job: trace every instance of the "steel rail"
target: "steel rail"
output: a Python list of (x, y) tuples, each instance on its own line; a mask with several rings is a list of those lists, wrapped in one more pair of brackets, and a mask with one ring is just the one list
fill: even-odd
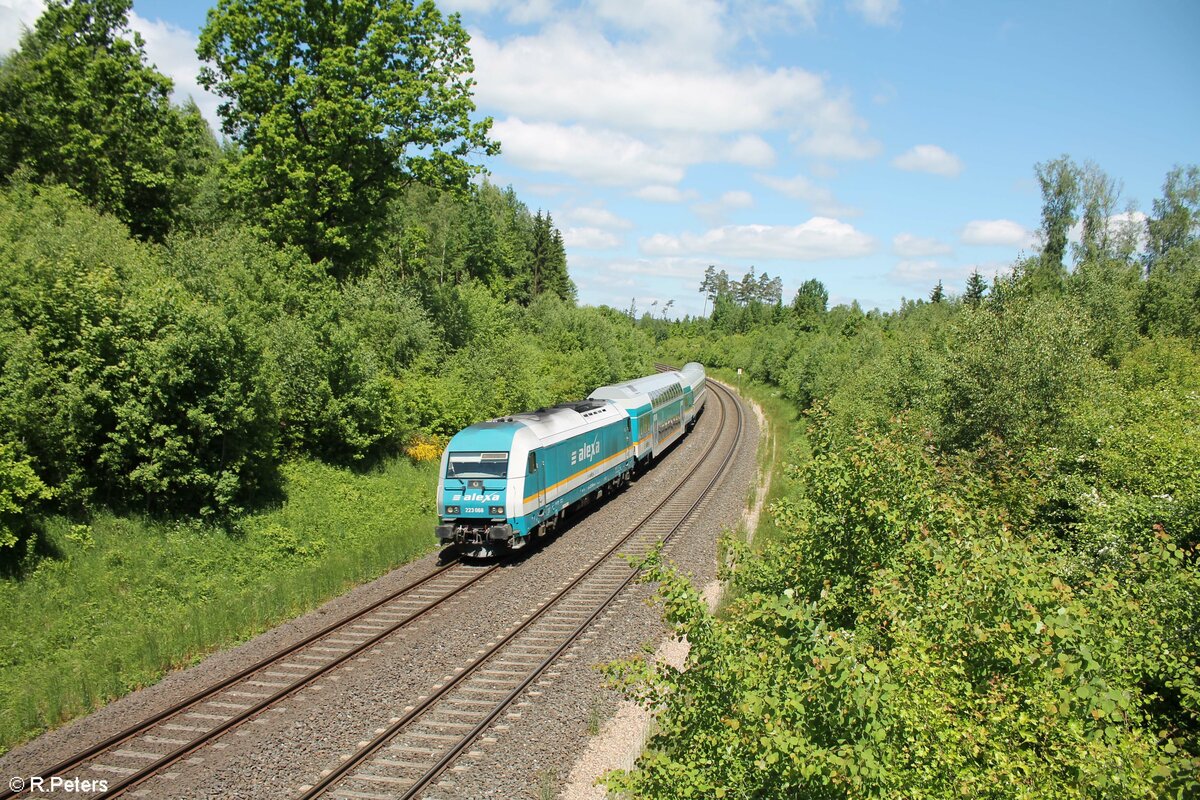
[[(252, 664), (137, 723), (73, 755), (50, 768), (36, 773), (47, 778), (65, 773), (82, 766), (97, 756), (148, 732), (156, 726), (182, 714), (238, 683), (268, 669), (318, 641), (338, 632), (385, 606), (424, 586), (460, 564), (455, 561), (444, 565), (361, 609)], [(385, 638), (381, 633), (353, 647), (350, 651), (291, 684), (251, 707), (192, 740), (148, 767), (111, 785), (107, 792), (96, 796), (102, 798), (115, 796), (244, 721), (280, 699), (296, 692), (323, 674)], [(388, 628), (385, 632), (388, 636), (419, 618), (497, 569), (499, 565), (494, 565)], [(6, 800), (28, 794), (29, 788), (16, 793), (5, 787), (0, 794), (0, 800)]]
[[(313, 800), (323, 794), (378, 751), (459, 685), (475, 674), (520, 635), (536, 623), (648, 525), (676, 495), (672, 490), (624, 536), (535, 612), (432, 694), (398, 718), (352, 755), (327, 772), (314, 784), (304, 790), (297, 800)], [(484, 718), (438, 759), (435, 765), (413, 783), (401, 797), (410, 799), (430, 784), (535, 680), (598, 618), (641, 572), (634, 568), (568, 637), (549, 654), (486, 714)], [(728, 389), (714, 382), (731, 402), (737, 414), (737, 426), (727, 453), (723, 454), (720, 467), (660, 543), (664, 544), (688, 522), (732, 464), (732, 456), (741, 441), (744, 425), (744, 415), (740, 404)], [(717, 448), (726, 417), (725, 403), (722, 403), (717, 435), (703, 454), (675, 485), (677, 489), (687, 483)]]

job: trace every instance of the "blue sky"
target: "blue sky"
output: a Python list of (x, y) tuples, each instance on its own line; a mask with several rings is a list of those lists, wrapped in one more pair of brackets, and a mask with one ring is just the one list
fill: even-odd
[[(1032, 165), (1065, 153), (1081, 163), (1090, 159), (1123, 184), (1121, 208), (1134, 218), (1149, 211), (1171, 166), (1200, 162), (1200, 3), (1185, 0), (1153, 2), (952, 2), (948, 0), (639, 0), (594, 0), (590, 2), (443, 0), (442, 9), (458, 11), (472, 36), (480, 114), (491, 115), (504, 153), (488, 162), (494, 183), (512, 184), (531, 209), (549, 210), (567, 240), (570, 271), (584, 303), (647, 309), (674, 300), (673, 313), (698, 313), (704, 302), (697, 288), (706, 265), (714, 264), (738, 278), (751, 267), (783, 278), (785, 299), (808, 277), (824, 281), (834, 302), (857, 300), (865, 307), (896, 308), (902, 297), (925, 297), (938, 279), (956, 293), (974, 268), (989, 276), (1036, 247), (1040, 203)], [(177, 94), (193, 94), (215, 124), (215, 103), (195, 85), (195, 40), (210, 3), (135, 0), (133, 25), (145, 36), (150, 59), (176, 80)], [(0, 0), (0, 48), (15, 47), (18, 24), (35, 20), (41, 0)]]

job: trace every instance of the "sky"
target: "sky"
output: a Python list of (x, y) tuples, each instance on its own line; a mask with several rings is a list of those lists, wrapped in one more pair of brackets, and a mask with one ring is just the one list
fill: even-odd
[[(1036, 252), (1041, 203), (1033, 165), (1066, 154), (1079, 163), (1091, 160), (1122, 185), (1121, 206), (1128, 219), (1149, 213), (1172, 166), (1200, 162), (1200, 2), (1194, 0), (987, 2), (980, 0), (630, 0), (439, 0), (442, 10), (458, 12), (472, 38), (478, 114), (492, 117), (502, 153), (485, 161), (492, 182), (513, 188), (530, 209), (549, 212), (566, 240), (569, 269), (582, 303), (627, 308), (675, 316), (704, 312), (701, 278), (710, 264), (738, 279), (751, 269), (782, 278), (786, 302), (806, 279), (817, 278), (828, 288), (831, 305), (856, 301), (865, 308), (896, 309), (903, 299), (927, 297), (937, 281), (958, 294), (974, 269), (988, 277), (1008, 269), (1019, 254)], [(195, 44), (211, 2), (207, 0), (134, 0), (131, 25), (143, 35), (149, 59), (175, 81), (177, 101), (192, 96), (217, 129), (216, 101), (197, 86)], [(42, 0), (0, 0), (0, 50), (15, 48), (21, 25), (33, 25)]]

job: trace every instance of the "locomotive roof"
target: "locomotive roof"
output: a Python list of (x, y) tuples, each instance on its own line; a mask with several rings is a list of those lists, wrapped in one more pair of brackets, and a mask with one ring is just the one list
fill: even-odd
[(626, 415), (611, 403), (601, 400), (583, 400), (544, 408), (474, 424), (462, 430), (451, 439), (450, 450), (510, 450), (517, 433), (523, 429), (531, 431), (542, 443), (594, 426), (607, 424)]

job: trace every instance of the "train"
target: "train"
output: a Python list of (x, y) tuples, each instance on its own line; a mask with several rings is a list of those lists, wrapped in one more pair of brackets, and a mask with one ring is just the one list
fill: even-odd
[(524, 547), (532, 538), (554, 532), (569, 512), (586, 503), (620, 491), (690, 430), (703, 410), (707, 394), (706, 375), (702, 365), (693, 361), (680, 368), (596, 389), (584, 399), (473, 424), (453, 436), (443, 452), (437, 490), (439, 522), (435, 532), (440, 544), (466, 557), (485, 558)]

